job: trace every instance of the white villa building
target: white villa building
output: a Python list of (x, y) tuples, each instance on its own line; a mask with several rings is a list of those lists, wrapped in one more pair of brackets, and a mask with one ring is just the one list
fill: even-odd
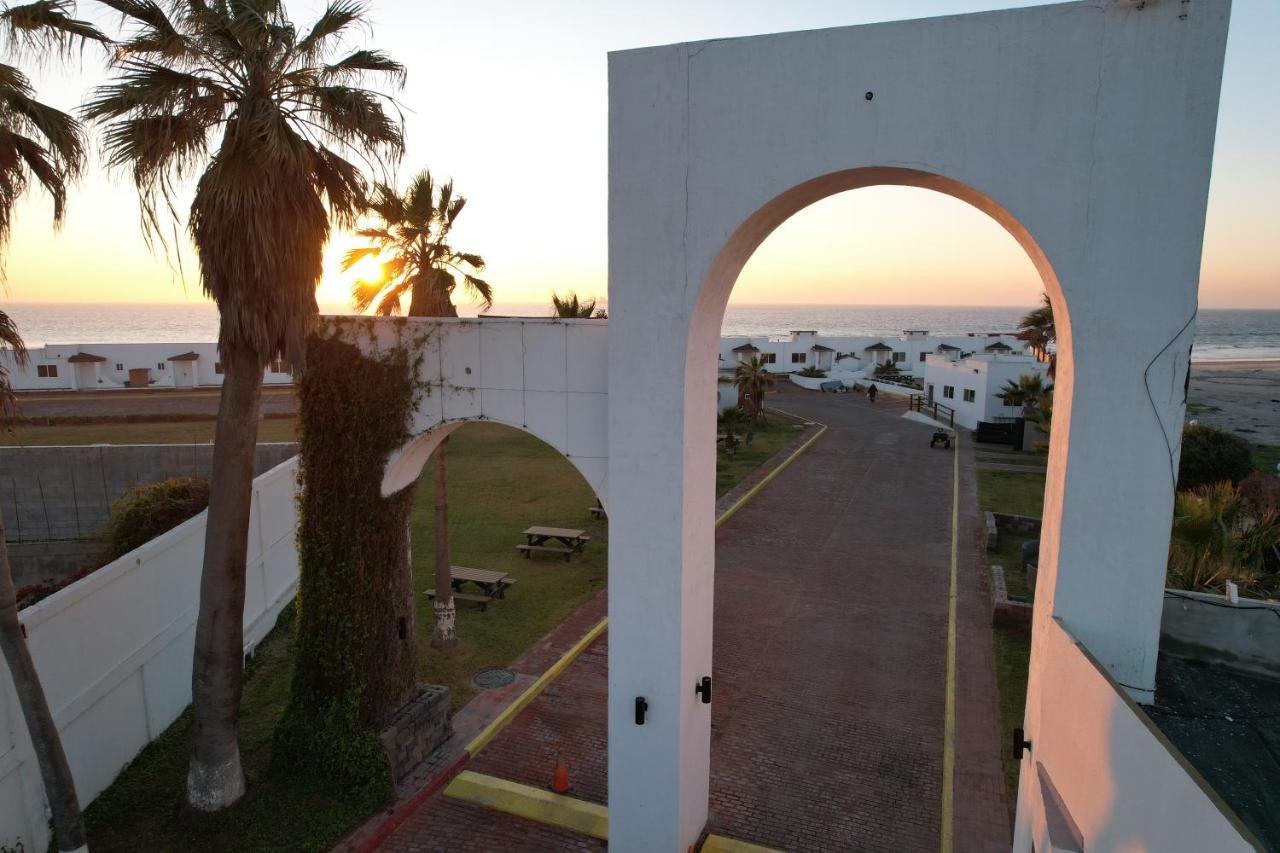
[(974, 430), (979, 422), (1022, 416), (1021, 406), (1007, 406), (1000, 395), (1001, 389), (1011, 382), (1016, 384), (1022, 375), (1037, 375), (1043, 378), (1047, 376), (1048, 364), (1029, 355), (995, 351), (974, 354), (955, 361), (945, 354), (928, 355), (924, 364), (924, 395), (929, 402), (938, 402), (954, 410), (955, 425)]
[[(0, 359), (8, 370), (12, 387), (19, 391), (48, 390), (103, 390), (129, 388), (191, 388), (203, 386), (220, 386), (222, 382), (222, 367), (215, 342), (197, 343), (91, 343), (49, 344), (28, 349), (29, 363), (23, 367), (16, 365), (11, 350), (0, 350)], [(293, 381), (289, 364), (277, 359), (264, 370), (264, 384), (286, 384)]]
[(905, 330), (897, 335), (865, 336), (831, 336), (808, 330), (792, 330), (785, 336), (750, 337), (728, 336), (721, 338), (719, 354), (722, 368), (730, 368), (757, 355), (763, 355), (774, 373), (788, 373), (810, 367), (841, 373), (868, 373), (876, 367), (889, 362), (894, 363), (902, 375), (922, 377), (927, 355), (942, 355), (953, 361), (965, 356), (990, 352), (1025, 353), (1025, 343), (1010, 332), (973, 332), (965, 334), (940, 335), (924, 330)]

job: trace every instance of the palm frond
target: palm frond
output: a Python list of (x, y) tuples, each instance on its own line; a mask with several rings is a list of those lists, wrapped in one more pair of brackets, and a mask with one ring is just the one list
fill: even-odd
[(328, 4), (305, 37), (297, 45), (298, 52), (305, 56), (311, 56), (316, 54), (330, 37), (339, 34), (362, 18), (366, 12), (366, 4), (352, 0), (338, 0)]
[(359, 75), (368, 72), (387, 73), (399, 86), (404, 84), (407, 72), (404, 66), (397, 62), (384, 52), (375, 50), (358, 50), (334, 63), (324, 66), (321, 72), (321, 81), (348, 82)]
[(90, 22), (75, 18), (70, 13), (75, 10), (73, 0), (37, 0), (20, 5), (0, 7), (0, 26), (3, 30), (10, 50), (25, 54), (37, 51), (62, 56), (69, 54), (73, 48), (89, 42), (106, 44), (110, 40)]

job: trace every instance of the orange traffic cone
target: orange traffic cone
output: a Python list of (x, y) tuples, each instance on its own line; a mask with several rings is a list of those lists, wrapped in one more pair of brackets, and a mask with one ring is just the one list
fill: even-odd
[(557, 753), (557, 761), (550, 788), (554, 792), (560, 794), (565, 794), (571, 790), (571, 786), (566, 765), (560, 753)]

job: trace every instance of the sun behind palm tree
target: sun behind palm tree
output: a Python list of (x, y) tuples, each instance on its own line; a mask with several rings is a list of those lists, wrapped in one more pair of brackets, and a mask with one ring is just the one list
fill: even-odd
[(460, 283), (487, 308), (491, 307), (493, 295), (490, 285), (478, 276), (486, 267), (481, 255), (456, 251), (449, 242), (452, 228), (467, 202), (466, 197), (454, 195), (452, 181), (436, 186), (429, 171), (425, 170), (414, 177), (402, 196), (386, 184), (377, 184), (369, 209), (377, 219), (376, 224), (361, 229), (356, 233), (370, 241), (368, 245), (350, 249), (341, 260), (344, 272), (365, 258), (382, 261), (382, 276), (374, 281), (358, 280), (353, 291), (353, 305), (362, 312), (372, 307), (376, 313), (387, 316), (399, 313), (404, 295), (410, 296), (409, 316), (458, 316), (452, 297)]

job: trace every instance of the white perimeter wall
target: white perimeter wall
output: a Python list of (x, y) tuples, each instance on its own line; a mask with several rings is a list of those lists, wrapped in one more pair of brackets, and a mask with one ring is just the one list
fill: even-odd
[[(1032, 840), (1036, 850), (1147, 851), (1154, 853), (1229, 853), (1253, 850), (1246, 832), (1197, 773), (1138, 708), (1122, 692), (1056, 618), (1036, 626), (1044, 631), (1043, 644), (1054, 663), (1053, 676), (1041, 681), (1040, 730), (1054, 732), (1053, 737), (1037, 739), (1022, 760), (1018, 835)], [(1048, 837), (1054, 814), (1066, 812), (1084, 844), (1078, 848)], [(1044, 779), (1056, 790), (1061, 805), (1056, 807)]]
[[(207, 514), (203, 513), (20, 613), (29, 646), (64, 745), (82, 806), (97, 796), (138, 752), (174, 721), (189, 704), (194, 636)], [(281, 609), (295, 596), (298, 572), (295, 532), (297, 463), (294, 457), (254, 480), (249, 540), (244, 624), (246, 652), (259, 642), (273, 626)], [(0, 847), (13, 847), (20, 839), (27, 851), (44, 851), (50, 842), (42, 780), (7, 666), (0, 660)]]

